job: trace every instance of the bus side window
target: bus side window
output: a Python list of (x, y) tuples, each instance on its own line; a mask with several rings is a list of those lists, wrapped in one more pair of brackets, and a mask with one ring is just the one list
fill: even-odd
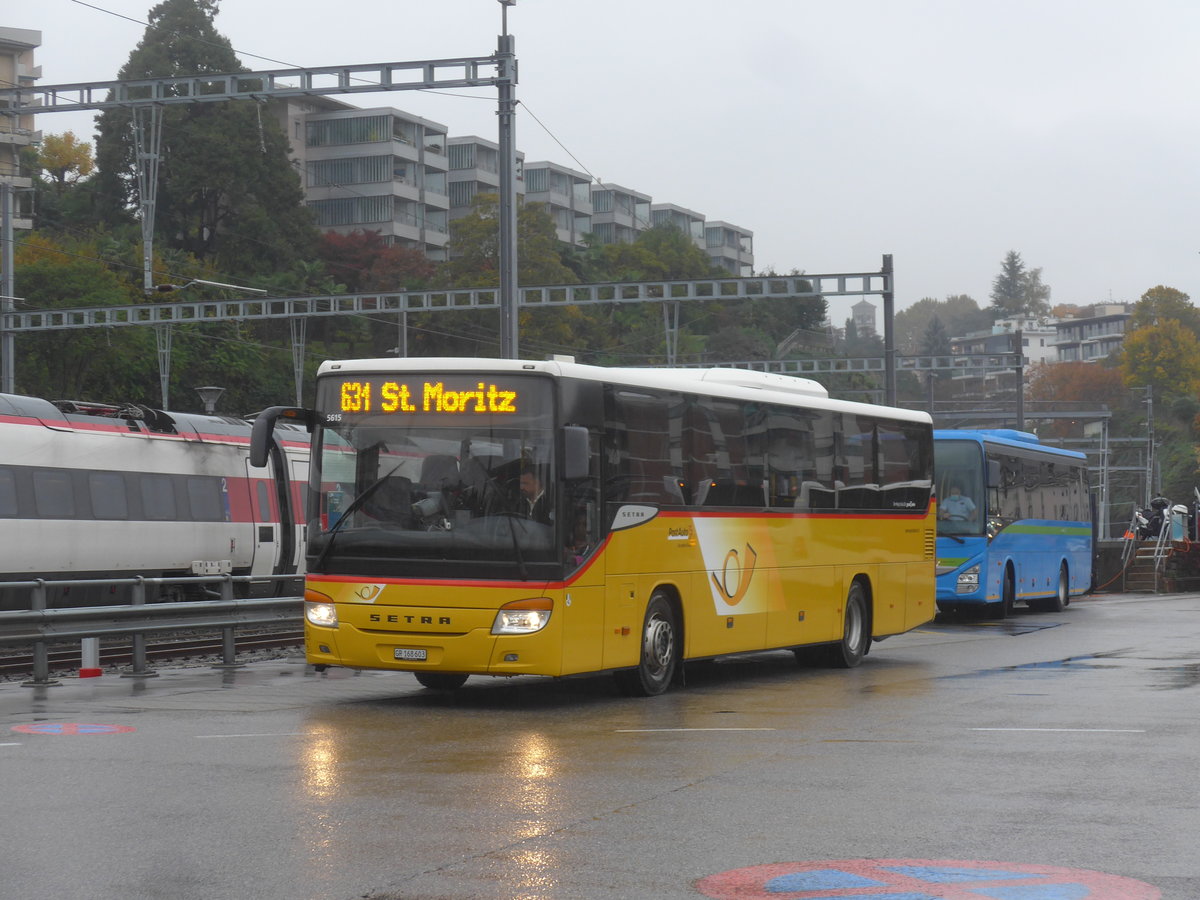
[(616, 389), (608, 392), (608, 429), (612, 434), (612, 442), (606, 449), (608, 464), (606, 499), (618, 502), (642, 503), (671, 506), (679, 503), (680, 493), (668, 486), (677, 485), (681, 475), (678, 443), (684, 404), (681, 396), (673, 393), (654, 393)]

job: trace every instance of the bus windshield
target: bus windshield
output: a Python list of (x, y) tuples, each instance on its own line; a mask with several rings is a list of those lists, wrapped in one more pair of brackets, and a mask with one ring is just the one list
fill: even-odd
[(315, 498), (308, 533), (309, 571), (403, 577), (537, 578), (552, 576), (546, 566), (560, 564), (560, 539), (556, 536), (553, 407), (551, 384), (543, 379), (505, 375), (503, 386), (471, 375), (444, 376), (404, 375), (324, 379), (318, 389), (319, 452), (314, 459), (312, 482)]
[(984, 478), (984, 457), (979, 444), (973, 441), (944, 441), (935, 441), (935, 468), (937, 483), (938, 511), (937, 531), (939, 535), (983, 535), (986, 521)]

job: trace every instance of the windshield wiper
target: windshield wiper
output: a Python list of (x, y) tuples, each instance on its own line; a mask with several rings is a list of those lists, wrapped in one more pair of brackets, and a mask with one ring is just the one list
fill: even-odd
[(528, 571), (513, 522), (521, 522), (522, 534), (527, 534), (527, 527), (524, 523), (524, 518), (517, 513), (509, 511), (492, 513), (500, 518), (506, 519), (509, 523), (510, 536), (516, 561), (519, 567), (519, 572), (522, 580), (529, 580)]
[(351, 514), (361, 507), (366, 500), (404, 464), (400, 463), (375, 481), (354, 497), (335, 523), (326, 533), (326, 543), (310, 568), (315, 571), (320, 569), (331, 549), (335, 536), (349, 519)]

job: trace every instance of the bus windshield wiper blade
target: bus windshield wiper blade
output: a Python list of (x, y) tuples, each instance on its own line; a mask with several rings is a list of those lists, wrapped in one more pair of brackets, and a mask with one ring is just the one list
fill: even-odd
[(352, 499), (346, 509), (342, 511), (338, 520), (326, 533), (326, 543), (310, 568), (315, 571), (320, 569), (328, 555), (334, 542), (334, 538), (353, 513), (389, 478), (400, 468), (401, 463), (377, 479)]

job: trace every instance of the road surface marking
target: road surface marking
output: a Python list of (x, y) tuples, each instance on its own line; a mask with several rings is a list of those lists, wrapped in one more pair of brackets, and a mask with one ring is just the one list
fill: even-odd
[(1079, 733), (1146, 733), (1146, 729), (1109, 729), (1065, 728), (1009, 727), (977, 727), (969, 729), (975, 731), (1001, 731), (1024, 732), (1056, 732)]
[(658, 728), (636, 729), (617, 729), (614, 733), (656, 733), (679, 732), (736, 732), (759, 731), (774, 731), (778, 729), (763, 727), (699, 727), (695, 728)]

